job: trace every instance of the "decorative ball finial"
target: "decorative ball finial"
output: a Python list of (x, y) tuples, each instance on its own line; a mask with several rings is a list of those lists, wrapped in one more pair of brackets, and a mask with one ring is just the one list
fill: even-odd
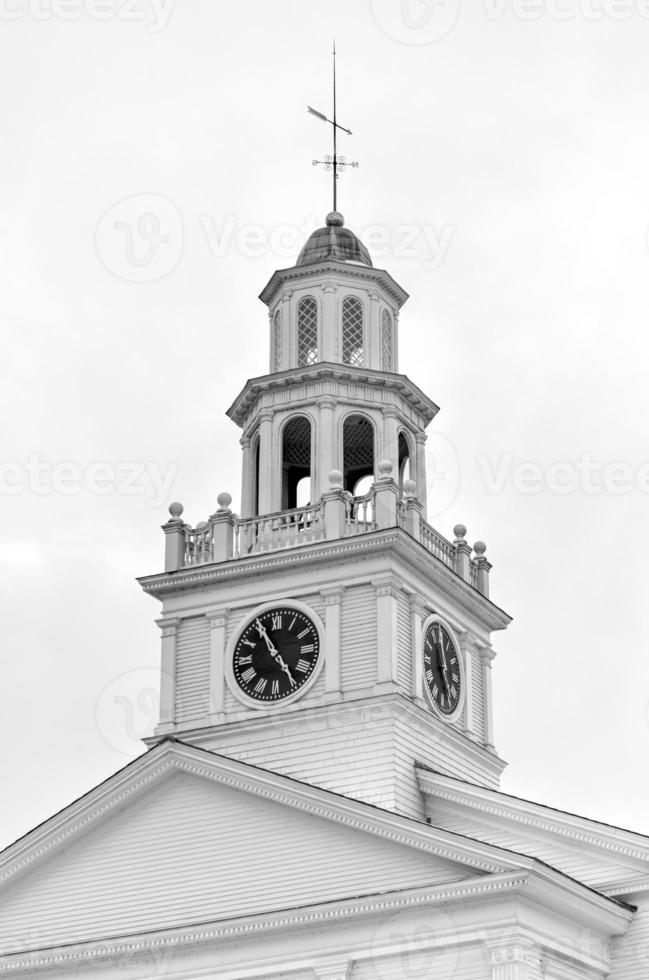
[(390, 478), (393, 470), (393, 463), (389, 460), (381, 460), (378, 465), (379, 475), (380, 473), (380, 478)]
[(474, 545), (474, 551), (478, 557), (482, 557), (486, 551), (486, 544), (481, 541), (477, 541)]
[(169, 511), (171, 518), (175, 520), (179, 520), (184, 510), (184, 508), (182, 504), (178, 502), (172, 502), (169, 507)]
[(332, 211), (327, 214), (325, 221), (326, 220), (327, 227), (336, 226), (340, 227), (344, 226), (344, 217), (340, 212), (336, 211)]
[(405, 497), (416, 497), (416, 486), (415, 481), (409, 479), (404, 482), (403, 487)]
[(330, 485), (334, 488), (341, 488), (343, 485), (343, 475), (341, 471), (337, 469), (333, 469), (328, 473), (328, 478)]
[(467, 528), (462, 524), (457, 524), (453, 530), (456, 540), (463, 540), (467, 533)]
[(204, 530), (207, 526), (207, 522), (205, 521), (200, 521), (196, 526), (196, 531), (200, 531)]
[(220, 511), (228, 510), (232, 501), (232, 497), (229, 493), (225, 492), (218, 493), (217, 500), (218, 506)]

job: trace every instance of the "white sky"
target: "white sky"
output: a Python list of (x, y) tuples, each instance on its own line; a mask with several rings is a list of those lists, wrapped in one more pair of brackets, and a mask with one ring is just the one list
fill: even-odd
[[(0, 843), (7, 843), (133, 758), (150, 714), (159, 650), (158, 605), (142, 594), (133, 577), (162, 569), (166, 506), (179, 498), (191, 524), (209, 516), (220, 490), (240, 491), (238, 431), (223, 413), (247, 378), (267, 371), (266, 311), (256, 297), (274, 269), (291, 265), (303, 240), (329, 209), (329, 183), (311, 160), (329, 151), (326, 128), (305, 112), (306, 103), (330, 109), (329, 49), (335, 33), (339, 56), (339, 117), (354, 133), (339, 149), (362, 165), (341, 178), (341, 211), (375, 256), (412, 295), (401, 316), (401, 368), (443, 408), (431, 429), (430, 446), (447, 481), (438, 487), (433, 524), (449, 537), (457, 520), (488, 542), (494, 601), (516, 617), (506, 634), (495, 636), (496, 746), (508, 762), (504, 790), (648, 832), (649, 672), (645, 556), (649, 494), (647, 431), (648, 169), (649, 12), (639, 0), (445, 1), (431, 15), (420, 1), (306, 0), (178, 0), (162, 12), (149, 0), (136, 0), (130, 20), (123, 0), (0, 0), (2, 384), (2, 677)], [(157, 215), (166, 238), (151, 260), (147, 242), (156, 229), (143, 223), (129, 262), (124, 249), (129, 224), (144, 211)], [(125, 466), (134, 462), (150, 474), (127, 493)], [(150, 476), (171, 466), (172, 487), (159, 494)], [(535, 471), (520, 472), (521, 463), (534, 463), (545, 488), (525, 493)]]

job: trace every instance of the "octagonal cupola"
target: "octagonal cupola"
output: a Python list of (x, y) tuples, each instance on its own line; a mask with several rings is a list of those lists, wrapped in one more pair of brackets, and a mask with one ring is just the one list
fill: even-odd
[(269, 306), (270, 340), (270, 373), (308, 366), (321, 362), (331, 362), (395, 373), (398, 369), (398, 314), (408, 295), (386, 271), (374, 268), (369, 252), (358, 236), (345, 226), (343, 215), (334, 210), (327, 215), (325, 225), (312, 233), (303, 247), (293, 268), (276, 271), (259, 297)]

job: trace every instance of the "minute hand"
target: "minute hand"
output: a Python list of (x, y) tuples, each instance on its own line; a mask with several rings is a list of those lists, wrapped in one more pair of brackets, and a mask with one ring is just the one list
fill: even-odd
[(288, 666), (270, 639), (266, 630), (258, 619), (256, 623), (258, 631), (263, 638), (272, 657), (276, 660), (282, 671), (286, 673), (290, 681), (292, 686), (295, 686), (295, 681)]

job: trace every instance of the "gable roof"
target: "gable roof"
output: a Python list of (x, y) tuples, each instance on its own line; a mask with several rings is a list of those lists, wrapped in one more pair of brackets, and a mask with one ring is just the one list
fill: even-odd
[(220, 936), (257, 934), (261, 931), (335, 921), (349, 915), (368, 916), (391, 910), (520, 895), (563, 911), (572, 919), (621, 935), (629, 923), (628, 909), (530, 858), (443, 828), (436, 827), (174, 740), (165, 740), (3, 851), (0, 859), (0, 973), (18, 972), (107, 955), (107, 950), (158, 948), (183, 942), (211, 942)]
[(416, 767), (418, 784), (427, 801), (427, 811), (435, 822), (449, 830), (464, 833), (488, 843), (497, 845), (505, 840), (514, 849), (543, 861), (608, 896), (626, 896), (649, 890), (649, 837), (641, 834), (491, 789), (434, 771), (422, 764)]

